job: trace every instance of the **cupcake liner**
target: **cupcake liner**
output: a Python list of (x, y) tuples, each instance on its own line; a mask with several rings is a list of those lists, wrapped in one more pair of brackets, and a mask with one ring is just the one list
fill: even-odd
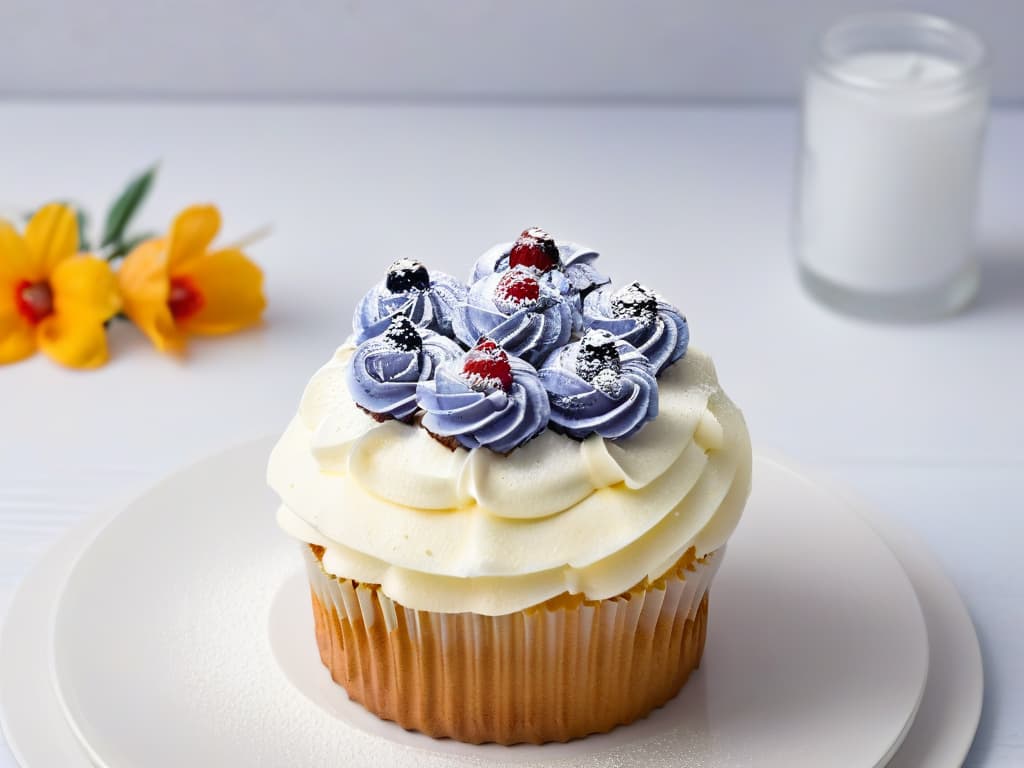
[(472, 743), (494, 742), (503, 743), (566, 741), (634, 721), (674, 697), (700, 661), (706, 635), (709, 585), (724, 555), (724, 548), (695, 561), (689, 552), (661, 579), (600, 602), (564, 595), (525, 610), (501, 616), (419, 611), (400, 605), (383, 594), (379, 587), (326, 574), (313, 547), (303, 545), (309, 577), (319, 653), (334, 680), (345, 688), (351, 698), (379, 716), (412, 730)]

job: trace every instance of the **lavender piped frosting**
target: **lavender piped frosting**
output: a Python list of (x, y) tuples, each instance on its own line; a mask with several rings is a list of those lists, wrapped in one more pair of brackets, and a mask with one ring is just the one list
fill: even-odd
[(429, 272), (420, 262), (409, 259), (400, 259), (391, 266), (385, 279), (376, 285), (360, 300), (353, 317), (353, 327), (356, 342), (360, 343), (384, 332), (395, 314), (404, 314), (418, 327), (433, 330), (443, 335), (452, 336), (452, 317), (456, 307), (465, 301), (467, 289), (462, 282), (440, 271)]
[(443, 437), (453, 437), (468, 450), (483, 446), (500, 453), (507, 453), (520, 446), (544, 430), (548, 423), (550, 408), (547, 394), (534, 367), (519, 358), (509, 355), (507, 361), (512, 383), (506, 388), (493, 380), (464, 373), (462, 360), (440, 365), (433, 381), (420, 382), (417, 389), (418, 405), (426, 411), (421, 424), (433, 434)]
[(647, 422), (655, 418), (658, 411), (658, 385), (649, 360), (629, 343), (603, 330), (591, 330), (579, 341), (554, 351), (540, 368), (538, 375), (550, 397), (551, 425), (558, 430), (579, 440), (592, 434), (611, 439), (628, 437), (636, 432)]
[(581, 440), (591, 434), (614, 440), (631, 436), (658, 413), (658, 375), (686, 354), (690, 334), (685, 316), (653, 291), (635, 282), (615, 290), (594, 265), (599, 253), (574, 243), (557, 241), (545, 230), (534, 227), (523, 230), (514, 242), (493, 246), (476, 261), (470, 287), (441, 272), (430, 273), (418, 260), (402, 259), (391, 265), (384, 280), (369, 291), (358, 304), (353, 321), (356, 345), (347, 375), (354, 402), (379, 419), (390, 418), (420, 424), (448, 445), (450, 437), (468, 449), (484, 446), (506, 454), (548, 427)]
[(418, 329), (406, 315), (398, 314), (392, 318), (388, 327), (384, 332), (359, 344), (354, 352), (347, 373), (348, 387), (355, 403), (371, 413), (400, 420), (408, 420), (417, 411), (416, 392), (419, 381), (432, 379), (439, 365), (462, 358), (463, 350), (454, 341), (427, 329)]
[[(568, 288), (578, 294), (585, 294), (594, 288), (609, 283), (611, 279), (597, 270), (594, 263), (600, 255), (597, 251), (577, 243), (560, 241), (556, 243), (562, 266), (548, 273), (552, 282), (557, 281), (559, 277), (564, 277)], [(475, 263), (470, 282), (474, 283), (493, 274), (506, 271), (509, 267), (509, 255), (514, 243), (502, 243), (494, 246), (481, 255)]]
[(689, 331), (686, 319), (677, 308), (668, 303), (657, 294), (636, 281), (614, 291), (606, 287), (595, 290), (586, 297), (583, 304), (584, 326), (607, 331), (617, 338), (627, 341), (649, 360), (656, 374), (660, 374), (664, 369), (685, 355), (689, 340)]
[[(455, 337), (467, 346), (473, 346), (482, 335), (492, 339), (508, 352), (532, 363), (540, 362), (554, 349), (570, 341), (574, 325), (574, 312), (571, 302), (547, 282), (538, 278), (532, 269), (518, 267), (511, 271), (489, 275), (473, 284), (465, 302), (456, 308), (452, 324)], [(533, 296), (519, 300), (507, 292), (517, 290), (505, 287), (512, 284), (521, 285), (528, 284)]]

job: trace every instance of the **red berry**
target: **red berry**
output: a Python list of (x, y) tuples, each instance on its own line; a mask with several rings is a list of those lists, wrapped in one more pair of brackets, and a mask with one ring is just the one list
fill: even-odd
[(507, 354), (490, 339), (483, 338), (467, 354), (463, 363), (462, 373), (472, 388), (482, 391), (489, 391), (500, 388), (506, 391), (511, 388), (513, 377)]
[(513, 269), (504, 273), (495, 288), (494, 295), (497, 304), (507, 306), (511, 310), (518, 309), (536, 302), (540, 295), (540, 286), (538, 282), (531, 274), (521, 269)]
[(533, 267), (542, 272), (546, 272), (561, 266), (560, 256), (554, 240), (546, 231), (538, 228), (530, 228), (523, 231), (512, 247), (509, 256), (509, 265), (511, 269), (517, 266)]

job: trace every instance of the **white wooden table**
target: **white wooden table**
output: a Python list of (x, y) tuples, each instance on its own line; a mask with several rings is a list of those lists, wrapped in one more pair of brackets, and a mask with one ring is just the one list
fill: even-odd
[[(96, 373), (62, 371), (43, 358), (0, 370), (0, 615), (4, 612), (21, 575), (63, 531), (94, 509), (139, 493), (174, 468), (247, 438), (279, 431), (290, 417), (306, 379), (346, 334), (354, 301), (394, 256), (417, 255), (433, 267), (463, 273), (483, 248), (534, 224), (600, 248), (605, 268), (618, 278), (649, 281), (677, 301), (690, 318), (694, 344), (712, 351), (728, 391), (744, 409), (756, 441), (833, 474), (914, 530), (932, 547), (965, 598), (979, 630), (986, 666), (985, 710), (969, 766), (1024, 765), (1024, 585), (1019, 556), (1024, 526), (1024, 111), (995, 115), (986, 157), (980, 242), (984, 283), (974, 307), (954, 320), (917, 326), (869, 325), (833, 315), (804, 296), (794, 280), (788, 237), (797, 119), (792, 110), (556, 107), (413, 107), (313, 105), (117, 105), (38, 103), (0, 104), (0, 208), (19, 209), (53, 197), (73, 197), (101, 209), (128, 175), (160, 158), (162, 179), (142, 218), (144, 224), (164, 227), (175, 210), (192, 201), (215, 200), (223, 208), (228, 239), (272, 221), (276, 234), (250, 252), (265, 266), (270, 304), (265, 327), (234, 337), (195, 344), (186, 363), (158, 356), (131, 327), (121, 324), (113, 332), (114, 362)], [(0, 768), (14, 764), (0, 743)]]

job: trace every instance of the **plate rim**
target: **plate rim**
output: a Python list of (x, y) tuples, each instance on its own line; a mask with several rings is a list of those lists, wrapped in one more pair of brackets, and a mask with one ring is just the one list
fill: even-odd
[[(977, 630), (966, 602), (934, 553), (912, 528), (884, 513), (848, 484), (844, 483), (824, 468), (810, 469), (801, 462), (789, 458), (773, 447), (755, 452), (763, 459), (771, 462), (781, 469), (815, 484), (844, 504), (870, 527), (893, 553), (910, 580), (928, 629), (927, 615), (924, 611), (918, 581), (922, 575), (915, 566), (913, 574), (907, 567), (903, 558), (913, 556), (922, 561), (932, 583), (931, 587), (940, 587), (946, 606), (953, 608), (958, 618), (958, 626), (964, 630), (970, 645), (969, 659), (961, 659), (974, 670), (969, 676), (977, 685), (970, 702), (970, 725), (963, 730), (964, 735), (957, 748), (956, 765), (962, 765), (966, 760), (974, 743), (984, 709), (985, 679), (985, 665)], [(881, 765), (885, 765), (899, 757), (900, 751), (911, 732), (927, 696), (928, 682), (931, 678), (934, 644), (929, 640), (929, 674), (912, 722), (897, 746)], [(956, 705), (959, 712), (963, 712), (963, 700)], [(894, 547), (893, 538), (903, 541)]]

